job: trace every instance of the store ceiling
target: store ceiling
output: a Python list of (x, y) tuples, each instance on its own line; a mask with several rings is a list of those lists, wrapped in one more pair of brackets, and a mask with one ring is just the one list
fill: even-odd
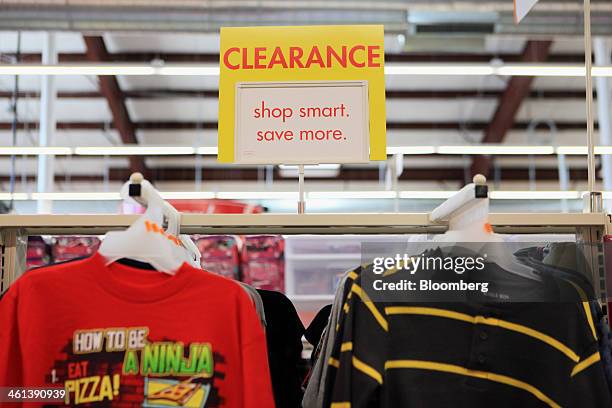
[[(578, 1), (542, 1), (522, 27), (506, 24), (513, 2), (409, 1), (310, 1), (173, 1), (170, 8), (167, 2), (113, 1), (110, 7), (95, 1), (20, 1), (0, 0), (0, 46), (1, 63), (13, 63), (18, 39), (14, 27), (63, 29), (56, 34), (60, 62), (93, 61), (81, 31), (102, 40), (110, 62), (218, 62), (219, 40), (216, 28), (219, 24), (295, 24), (331, 22), (386, 23), (386, 60), (407, 62), (520, 62), (528, 42), (553, 41), (545, 59), (546, 63), (582, 63), (583, 43), (579, 35), (582, 22)], [(128, 114), (117, 127), (117, 115), (95, 76), (61, 76), (56, 78), (59, 96), (54, 108), (58, 124), (55, 146), (112, 146), (128, 141), (118, 130), (129, 120), (137, 143), (196, 146), (216, 146), (217, 78), (185, 76), (118, 76), (119, 100)], [(495, 115), (511, 78), (488, 76), (395, 76), (387, 78), (387, 109), (388, 145), (393, 146), (468, 144), (480, 143)], [(577, 78), (537, 77), (527, 88), (524, 99), (517, 101), (518, 111), (501, 143), (528, 144), (580, 145), (585, 143), (584, 79)], [(476, 158), (436, 156), (406, 157), (402, 182), (428, 182), (432, 187), (448, 181), (457, 187), (470, 177), (469, 168)], [(84, 183), (125, 180), (135, 165), (126, 158), (57, 158), (57, 178), (63, 182)], [(18, 145), (37, 145), (40, 77), (22, 76), (20, 82)], [(192, 157), (163, 157), (143, 160), (153, 180), (171, 186), (194, 180), (196, 160)], [(256, 168), (226, 168), (207, 158), (198, 161), (204, 166), (203, 180), (256, 182), (263, 174)], [(11, 139), (13, 77), (0, 76), (0, 138), (6, 146)], [(367, 166), (344, 166), (335, 179), (318, 180), (322, 183), (377, 183), (384, 171), (374, 164)], [(507, 157), (496, 160), (500, 179), (525, 184), (529, 177), (529, 157)], [(39, 31), (23, 31), (20, 62), (39, 63), (44, 34)], [(594, 1), (594, 33), (612, 33), (612, 9), (610, 1)], [(537, 179), (554, 184), (558, 178), (555, 156), (537, 159)], [(36, 175), (35, 158), (19, 158), (17, 169), (26, 181)], [(573, 183), (585, 179), (586, 160), (576, 158), (569, 161)], [(0, 157), (0, 181), (6, 181), (10, 167), (8, 159)], [(469, 30), (484, 30), (491, 21), (494, 33), (478, 34)], [(437, 32), (424, 34), (417, 27), (432, 26)], [(533, 132), (526, 131), (534, 121), (540, 123)], [(188, 15), (194, 25), (184, 24)], [(465, 30), (457, 33), (457, 24)], [(555, 132), (548, 130), (552, 122)]]
[[(92, 31), (146, 31), (217, 32), (220, 26), (326, 24), (367, 23), (385, 24), (388, 32), (404, 33), (420, 27), (414, 16), (422, 17), (424, 13), (453, 13), (463, 19), (468, 15), (481, 20), (485, 17), (494, 19), (496, 33), (577, 34), (581, 29), (581, 1), (572, 0), (546, 0), (532, 12), (529, 18), (519, 27), (512, 24), (512, 2), (507, 0), (386, 0), (382, 1), (360, 0), (331, 0), (325, 1), (279, 0), (151, 0), (147, 1), (131, 0), (116, 0), (103, 2), (94, 0), (2, 0), (3, 11), (0, 15), (0, 28)], [(609, 34), (612, 30), (611, 19), (612, 7), (607, 0), (592, 0), (594, 11), (602, 13), (601, 18), (593, 20), (593, 32), (597, 34)]]

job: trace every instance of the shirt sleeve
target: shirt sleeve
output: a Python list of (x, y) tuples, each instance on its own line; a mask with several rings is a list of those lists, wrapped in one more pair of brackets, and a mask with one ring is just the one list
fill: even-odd
[(272, 389), (265, 334), (253, 305), (248, 297), (244, 292), (239, 295), (240, 309), (241, 352), (242, 362), (243, 408), (273, 408), (275, 407)]
[(4, 387), (11, 386), (19, 386), (23, 385), (22, 370), (22, 360), (21, 356), (18, 314), (18, 300), (17, 296), (18, 288), (18, 283), (14, 283), (0, 299), (0, 386)]
[(332, 349), (337, 337), (341, 335), (343, 322), (343, 312), (342, 308), (352, 285), (353, 281), (361, 271), (361, 267), (345, 273), (336, 291), (334, 301), (330, 312), (328, 321), (320, 340), (314, 353), (314, 363), (310, 373), (307, 384), (302, 403), (302, 408), (317, 408), (328, 406), (331, 398), (331, 389), (335, 376), (335, 372), (330, 372), (330, 367), (332, 371), (336, 368), (328, 365), (332, 353)]
[(596, 342), (581, 356), (580, 361), (574, 366), (571, 375), (570, 407), (608, 408), (612, 406), (612, 400), (608, 388), (599, 350)]
[(599, 341), (603, 331), (598, 327), (601, 325), (607, 325), (605, 318), (585, 302), (583, 304), (584, 318), (582, 338), (588, 339), (586, 347), (580, 352), (580, 359), (574, 366), (570, 375), (570, 407), (591, 407), (595, 408), (612, 407), (612, 397), (608, 385), (606, 374), (604, 369)]
[(360, 285), (362, 279), (358, 278), (351, 286), (351, 290), (343, 307), (345, 313), (342, 333), (338, 336), (333, 348), (332, 355), (328, 363), (330, 370), (335, 370), (335, 378), (332, 391), (331, 408), (356, 408), (377, 407), (381, 406), (384, 382), (384, 365), (386, 357), (388, 330), (388, 322), (381, 305), (372, 301)]

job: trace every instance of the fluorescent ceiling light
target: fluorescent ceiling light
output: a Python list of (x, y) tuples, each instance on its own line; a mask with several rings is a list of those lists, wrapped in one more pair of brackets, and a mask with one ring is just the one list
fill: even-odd
[[(0, 65), (0, 75), (128, 75), (145, 76), (156, 75), (179, 76), (185, 75), (196, 76), (219, 76), (219, 65), (213, 64), (110, 64), (61, 64), (51, 65), (29, 64), (6, 64)], [(430, 75), (439, 76), (486, 76), (491, 75), (514, 76), (554, 76), (581, 77), (585, 75), (585, 69), (583, 65), (567, 64), (563, 65), (547, 64), (494, 64), (412, 63), (389, 63), (384, 66), (385, 75), (410, 75), (425, 76)], [(593, 68), (593, 76), (612, 76), (612, 66), (597, 66)]]
[(191, 192), (188, 191), (184, 192), (160, 192), (161, 197), (165, 199), (171, 200), (176, 199), (214, 199), (216, 195), (214, 192), (205, 192), (197, 191)]
[(134, 64), (65, 64), (47, 65), (25, 64), (4, 64), (0, 66), (0, 75), (98, 75), (139, 75), (143, 76), (154, 75), (156, 71), (155, 67), (150, 65)]
[(27, 193), (12, 193), (14, 194), (8, 193), (0, 193), (0, 200), (7, 201), (12, 199), (18, 201), (28, 200), (28, 198), (29, 198)]
[[(330, 178), (338, 177), (340, 170), (340, 164), (321, 164), (317, 165), (304, 165), (304, 177)], [(299, 176), (298, 166), (294, 165), (279, 165), (279, 173), (280, 177), (287, 178), (295, 178)]]
[(584, 65), (542, 65), (520, 64), (508, 64), (497, 66), (494, 70), (496, 75), (505, 76), (552, 76), (575, 77), (584, 77), (586, 72)]
[(156, 67), (155, 72), (156, 75), (179, 76), (219, 76), (220, 72), (220, 69), (218, 65), (196, 65), (187, 64), (183, 65), (176, 65), (164, 66)]
[(196, 150), (198, 155), (214, 155), (218, 154), (218, 148), (216, 147), (198, 147)]
[(435, 150), (440, 154), (469, 154), (496, 155), (545, 155), (554, 154), (554, 148), (551, 146), (522, 146), (500, 145), (474, 145), (470, 146), (440, 146)]
[(71, 201), (74, 200), (78, 201), (81, 200), (86, 201), (93, 200), (95, 201), (100, 200), (120, 200), (121, 198), (119, 192), (51, 192), (47, 193), (32, 193), (30, 197), (34, 200), (60, 200), (58, 201), (67, 200)]
[[(556, 148), (556, 154), (575, 155), (588, 155), (588, 150), (587, 146), (560, 146)], [(612, 146), (595, 146), (594, 151), (596, 155), (601, 155), (605, 154), (607, 155), (612, 154)]]
[(578, 199), (581, 197), (581, 193), (577, 191), (491, 191), (489, 194), (489, 198), (494, 199), (509, 199), (507, 200), (516, 199), (532, 200), (555, 199)]
[(0, 66), (0, 75), (52, 75), (56, 76), (67, 75), (113, 75), (136, 76), (148, 76), (155, 75), (178, 76), (186, 75), (197, 76), (218, 76), (220, 71), (218, 65), (184, 64), (161, 65), (137, 64), (64, 64), (47, 65), (27, 64), (6, 64)]
[(254, 191), (250, 192), (246, 191), (244, 192), (218, 192), (216, 195), (217, 198), (222, 199), (231, 199), (238, 200), (242, 199), (246, 200), (253, 199), (253, 200), (260, 199), (279, 199), (298, 200), (298, 192), (276, 192), (272, 191), (268, 192)]
[[(153, 156), (174, 155), (215, 155), (219, 152), (217, 147), (206, 147), (143, 145), (118, 145), (120, 146), (84, 147), (0, 147), (0, 156), (23, 155), (55, 155), (64, 156), (69, 155), (94, 156), (128, 156), (149, 155)], [(423, 155), (434, 154), (457, 155), (550, 155), (554, 154), (577, 155), (587, 155), (587, 146), (526, 146), (491, 144), (482, 144), (479, 145), (414, 146), (395, 146), (387, 148), (387, 154)], [(306, 165), (305, 169), (310, 171), (335, 170), (340, 168), (338, 164), (325, 164), (323, 165)], [(595, 146), (595, 155), (612, 155), (612, 146)], [(297, 166), (286, 166), (280, 165), (281, 170), (296, 171)]]
[(571, 155), (585, 155), (589, 152), (588, 151), (586, 146), (560, 146), (556, 148), (556, 153), (558, 154)]
[(484, 11), (432, 10), (422, 10), (416, 9), (410, 11), (407, 16), (407, 21), (410, 23), (420, 24), (447, 23), (457, 24), (458, 23), (493, 23), (497, 22), (499, 18), (499, 14), (494, 11)]
[(608, 155), (612, 154), (612, 146), (595, 146), (594, 150), (596, 155)]
[[(319, 164), (317, 165), (304, 165), (304, 169), (307, 170), (336, 170), (340, 168), (340, 164)], [(298, 166), (296, 165), (279, 165), (279, 168), (285, 170), (298, 170)]]
[(495, 72), (495, 68), (488, 64), (405, 64), (407, 63), (398, 64), (390, 63), (385, 65), (384, 70), (386, 75), (416, 75), (453, 76), (459, 75), (464, 76), (484, 76), (493, 75)]
[(72, 155), (72, 148), (66, 147), (0, 147), (0, 155)]
[(433, 154), (436, 152), (436, 148), (433, 146), (397, 146), (395, 147), (387, 147), (387, 154), (396, 154), (417, 155)]
[(403, 199), (446, 199), (450, 197), (456, 193), (456, 191), (399, 191), (399, 197)]
[(610, 66), (596, 66), (592, 68), (592, 75), (598, 77), (612, 77), (612, 67)]
[[(378, 190), (374, 191), (320, 191), (307, 193), (307, 198), (313, 200), (336, 199), (393, 199), (397, 197), (404, 199), (446, 199), (454, 195), (457, 191), (402, 191), (398, 192)], [(186, 191), (184, 192), (160, 192), (161, 196), (166, 199), (207, 199), (264, 200), (268, 199), (279, 200), (298, 200), (298, 192), (256, 191), (244, 191), (208, 192)], [(49, 193), (14, 193), (12, 196), (14, 200), (47, 200), (70, 201), (88, 201), (111, 200), (117, 201), (121, 200), (119, 192), (51, 192)], [(579, 199), (587, 192), (577, 191), (490, 191), (489, 198), (496, 200), (556, 200), (565, 199), (572, 200)], [(11, 200), (11, 193), (0, 193), (0, 200)], [(612, 199), (612, 192), (603, 192), (604, 199)]]
[[(390, 75), (421, 75), (425, 76), (429, 75), (438, 76), (471, 76), (475, 75), (480, 76), (496, 75), (503, 76), (546, 76), (569, 77), (584, 77), (586, 72), (585, 66), (576, 64), (557, 65), (551, 64), (475, 64), (432, 63), (418, 64), (404, 63), (398, 64), (390, 63), (385, 66), (385, 74)], [(592, 72), (593, 76), (612, 76), (612, 66), (598, 66), (593, 68)]]
[(310, 192), (306, 195), (310, 199), (381, 199), (391, 199), (396, 198), (396, 191), (320, 191), (318, 192)]
[(186, 146), (134, 146), (121, 146), (99, 147), (79, 147), (75, 148), (75, 154), (80, 155), (160, 155), (192, 155), (196, 152), (195, 148)]

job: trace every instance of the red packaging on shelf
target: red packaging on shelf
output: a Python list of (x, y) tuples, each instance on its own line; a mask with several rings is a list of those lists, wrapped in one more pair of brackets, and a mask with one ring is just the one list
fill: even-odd
[(37, 236), (31, 236), (28, 240), (26, 259), (26, 268), (29, 269), (42, 266), (47, 265), (51, 263), (51, 256), (49, 248), (47, 244), (41, 237)]
[(240, 280), (239, 266), (240, 268), (238, 242), (236, 237), (226, 235), (214, 236), (200, 236), (196, 235), (191, 237), (201, 253), (201, 261), (202, 268), (210, 272), (216, 273), (232, 279)]
[(284, 291), (284, 240), (282, 236), (274, 235), (263, 235), (259, 236), (248, 236), (244, 238), (244, 243), (241, 254), (243, 281), (257, 288), (278, 291)]
[(101, 241), (98, 237), (86, 236), (62, 236), (56, 238), (55, 242), (52, 247), (52, 256), (54, 262), (60, 262), (88, 256), (92, 255), (99, 248)]

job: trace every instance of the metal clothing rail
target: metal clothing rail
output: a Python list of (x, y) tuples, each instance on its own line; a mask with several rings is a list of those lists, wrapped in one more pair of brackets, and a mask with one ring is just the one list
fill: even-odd
[[(206, 214), (184, 213), (181, 218), (181, 233), (192, 234), (398, 234), (443, 233), (448, 229), (446, 223), (430, 221), (431, 213), (387, 213), (287, 214)], [(23, 272), (25, 266), (24, 244), (28, 235), (100, 235), (108, 231), (125, 229), (135, 221), (138, 215), (0, 215), (0, 244), (2, 267), (0, 271), (0, 294)], [(607, 230), (612, 232), (610, 217), (602, 213), (491, 213), (488, 218), (496, 233), (535, 234), (574, 233), (578, 242), (601, 243)], [(602, 289), (601, 296), (605, 297), (605, 277), (601, 260), (601, 245), (595, 245), (593, 253), (588, 255), (597, 272), (594, 278)]]
[[(442, 233), (447, 229), (444, 222), (430, 222), (430, 213), (375, 213), (299, 214), (209, 214), (183, 213), (181, 219), (181, 233), (216, 234), (395, 234), (420, 233)], [(125, 229), (135, 221), (138, 215), (104, 215), (0, 215), (0, 231), (8, 229), (23, 229), (27, 235), (40, 234), (79, 234), (92, 235), (103, 234), (107, 231)], [(601, 213), (492, 213), (489, 217), (491, 224), (497, 232), (512, 233), (572, 233), (581, 227), (593, 227), (604, 228), (607, 223), (607, 217)]]

